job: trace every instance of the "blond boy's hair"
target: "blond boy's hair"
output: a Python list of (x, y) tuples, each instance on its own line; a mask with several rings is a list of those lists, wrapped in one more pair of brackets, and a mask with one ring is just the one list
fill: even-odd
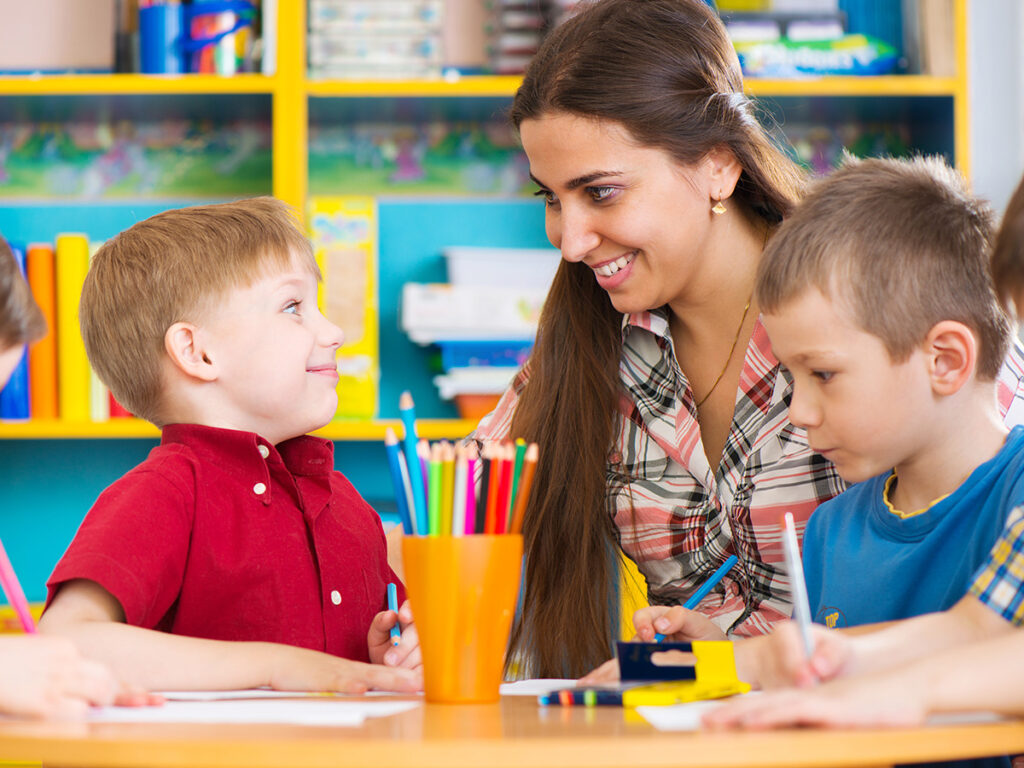
[(200, 322), (204, 309), (229, 290), (249, 286), (273, 267), (286, 267), (295, 257), (306, 264), (319, 280), (320, 275), (311, 248), (292, 209), (274, 198), (262, 197), (229, 203), (191, 207), (162, 212), (138, 223), (105, 243), (92, 259), (83, 289), (79, 312), (82, 334), (90, 363), (118, 401), (136, 415), (162, 427), (167, 418), (162, 414), (164, 339), (166, 331), (174, 322)]
[(858, 326), (881, 339), (894, 362), (904, 362), (936, 323), (947, 319), (962, 322), (976, 334), (979, 346), (977, 372), (980, 379), (996, 378), (1010, 340), (1010, 323), (998, 303), (991, 284), (988, 256), (993, 230), (993, 215), (987, 204), (969, 194), (962, 177), (939, 158), (847, 160), (832, 175), (816, 183), (791, 216), (784, 221), (766, 249), (757, 276), (756, 295), (761, 311), (771, 314), (812, 287), (847, 309)]
[[(0, 236), (0, 352), (36, 341), (44, 336), (47, 330), (45, 320), (20, 269), (11, 249), (5, 240)], [(1, 389), (4, 382), (0, 382)]]

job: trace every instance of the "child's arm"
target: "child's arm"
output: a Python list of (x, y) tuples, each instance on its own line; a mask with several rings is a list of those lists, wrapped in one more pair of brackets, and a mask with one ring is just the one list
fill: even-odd
[(740, 697), (704, 716), (704, 725), (713, 728), (764, 728), (795, 725), (852, 726), (896, 726), (919, 725), (931, 713), (955, 711), (985, 710), (1011, 714), (1024, 714), (1024, 667), (1019, 662), (1024, 649), (1024, 631), (1014, 630), (1007, 634), (941, 651), (898, 668), (835, 681), (813, 688), (786, 690), (755, 697)]
[(81, 658), (73, 643), (63, 638), (44, 637), (27, 635), (13, 635), (0, 639), (0, 663), (4, 669), (0, 677), (0, 712), (14, 716), (38, 718), (69, 719), (83, 719), (90, 705), (104, 705), (114, 703), (119, 687), (111, 673), (101, 664)]
[(793, 622), (785, 622), (777, 626), (771, 635), (737, 642), (734, 646), (738, 676), (755, 687), (769, 688), (810, 685), (817, 681), (882, 671), (903, 665), (915, 659), (953, 647), (1012, 631), (1012, 625), (969, 594), (947, 611), (871, 627), (857, 627), (839, 631), (826, 629), (818, 625), (812, 627), (815, 650), (811, 660), (805, 658), (798, 629)]
[(219, 641), (175, 635), (125, 624), (122, 606), (112, 595), (95, 582), (78, 578), (63, 585), (42, 617), (39, 627), (41, 632), (63, 635), (71, 639), (86, 657), (106, 663), (120, 679), (150, 690), (242, 689), (265, 686), (283, 690), (335, 691), (357, 693), (371, 688), (404, 691), (420, 690), (421, 676), (415, 672), (350, 661), (319, 652), (276, 643)]

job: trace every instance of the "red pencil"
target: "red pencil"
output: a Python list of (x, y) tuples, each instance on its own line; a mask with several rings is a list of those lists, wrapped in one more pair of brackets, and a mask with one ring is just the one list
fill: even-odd
[(503, 534), (508, 532), (510, 523), (509, 510), (515, 449), (509, 445), (502, 445), (501, 450), (501, 462), (496, 510), (495, 534)]
[(491, 458), (489, 472), (484, 533), (489, 534), (497, 533), (497, 513), (501, 467), (502, 451), (500, 445), (491, 445)]

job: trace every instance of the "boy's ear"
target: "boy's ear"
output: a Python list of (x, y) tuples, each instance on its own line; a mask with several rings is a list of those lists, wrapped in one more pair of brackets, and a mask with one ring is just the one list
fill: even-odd
[(938, 395), (952, 395), (961, 389), (974, 375), (977, 363), (977, 340), (973, 332), (965, 324), (955, 321), (941, 321), (932, 327), (924, 341), (924, 349), (928, 360), (933, 392)]
[(709, 184), (709, 197), (715, 200), (725, 200), (731, 197), (742, 172), (742, 167), (732, 151), (724, 145), (718, 145), (708, 152), (705, 159), (708, 164)]
[(214, 381), (217, 377), (217, 368), (207, 355), (203, 343), (203, 336), (200, 328), (192, 323), (178, 322), (170, 326), (165, 334), (164, 341), (165, 349), (174, 366), (189, 376), (204, 381)]

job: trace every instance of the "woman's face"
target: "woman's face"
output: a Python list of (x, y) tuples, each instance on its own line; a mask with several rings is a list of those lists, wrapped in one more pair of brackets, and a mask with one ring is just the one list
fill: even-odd
[(531, 174), (546, 202), (546, 230), (549, 239), (567, 261), (586, 263), (619, 312), (628, 313), (650, 310), (685, 298), (688, 291), (698, 290), (698, 278), (708, 259), (702, 259), (712, 222), (712, 199), (733, 189), (716, 190), (711, 158), (685, 169), (664, 150), (638, 145), (624, 127), (615, 122), (591, 119), (563, 113), (554, 113), (522, 122), (519, 133), (530, 164)]

